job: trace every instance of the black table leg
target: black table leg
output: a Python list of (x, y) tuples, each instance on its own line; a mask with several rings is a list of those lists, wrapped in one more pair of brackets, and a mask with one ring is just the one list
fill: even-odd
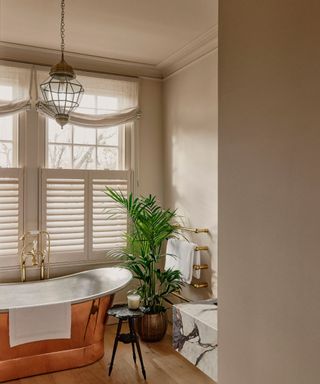
[(133, 320), (131, 317), (129, 320), (130, 327), (130, 331), (132, 328), (133, 335), (136, 345), (137, 350), (141, 365), (141, 369), (143, 374), (144, 379), (146, 380), (146, 374), (143, 361), (142, 355), (139, 342), (139, 338), (137, 334), (135, 332), (134, 327)]
[[(136, 365), (137, 356), (139, 357), (141, 368), (142, 373), (145, 380), (146, 380), (146, 373), (141, 350), (139, 342), (139, 336), (136, 334), (134, 326), (134, 319), (137, 318), (142, 317), (144, 314), (140, 309), (136, 311), (130, 311), (126, 305), (122, 305), (120, 306), (116, 306), (108, 310), (108, 314), (116, 317), (119, 321), (117, 329), (113, 347), (112, 356), (109, 368), (109, 377), (112, 371), (119, 341), (125, 344), (131, 344), (133, 360)], [(121, 333), (121, 330), (123, 321), (128, 321), (129, 329), (129, 333)]]
[(131, 339), (132, 350), (134, 363), (136, 364), (136, 359), (135, 346), (134, 346), (136, 335), (135, 337), (134, 324), (134, 319), (129, 319), (129, 327)]
[(112, 371), (114, 360), (116, 354), (119, 338), (120, 333), (121, 331), (122, 323), (122, 319), (119, 319), (117, 330), (115, 338), (114, 344), (111, 361), (109, 369), (109, 376), (110, 376)]

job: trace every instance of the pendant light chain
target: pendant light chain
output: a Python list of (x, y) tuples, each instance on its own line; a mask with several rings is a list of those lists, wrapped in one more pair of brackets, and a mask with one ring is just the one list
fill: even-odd
[(65, 12), (65, 0), (61, 0), (61, 25), (60, 29), (61, 39), (61, 49), (62, 57), (64, 57), (65, 41), (64, 42), (65, 36), (65, 24), (64, 20)]
[(80, 82), (76, 78), (73, 68), (64, 60), (65, 40), (65, 0), (61, 0), (61, 18), (60, 25), (61, 47), (61, 61), (51, 67), (49, 74), (50, 77), (40, 84), (40, 87), (46, 109), (49, 110), (51, 116), (54, 116), (56, 120), (61, 127), (68, 123), (70, 114), (79, 106), (84, 89)]

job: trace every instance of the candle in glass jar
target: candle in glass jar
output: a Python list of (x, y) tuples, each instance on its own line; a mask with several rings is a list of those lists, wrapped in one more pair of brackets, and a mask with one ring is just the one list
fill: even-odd
[(137, 294), (132, 293), (127, 295), (128, 307), (131, 310), (137, 310), (139, 308), (140, 304), (140, 296)]

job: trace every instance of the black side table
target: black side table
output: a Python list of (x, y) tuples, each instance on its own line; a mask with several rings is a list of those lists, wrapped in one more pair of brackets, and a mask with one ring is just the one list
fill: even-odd
[[(111, 374), (118, 344), (118, 342), (122, 342), (126, 344), (132, 344), (132, 351), (134, 363), (136, 363), (136, 359), (135, 346), (140, 360), (142, 373), (145, 380), (146, 380), (146, 374), (142, 357), (139, 341), (139, 337), (136, 333), (134, 327), (134, 319), (142, 316), (145, 314), (139, 310), (132, 310), (128, 309), (127, 305), (118, 305), (120, 306), (115, 306), (108, 310), (108, 315), (116, 317), (119, 320), (113, 348), (112, 356), (110, 365), (109, 370), (109, 377)], [(129, 328), (129, 333), (125, 334), (121, 333), (122, 322), (128, 320)]]

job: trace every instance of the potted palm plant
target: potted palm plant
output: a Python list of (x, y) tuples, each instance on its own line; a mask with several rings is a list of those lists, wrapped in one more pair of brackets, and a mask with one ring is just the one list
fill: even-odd
[(167, 317), (166, 310), (164, 306), (164, 298), (171, 293), (180, 290), (183, 284), (180, 271), (171, 269), (165, 270), (161, 267), (161, 260), (163, 256), (163, 244), (166, 239), (173, 237), (177, 234), (177, 228), (172, 222), (176, 215), (176, 211), (161, 208), (158, 204), (155, 196), (141, 197), (134, 197), (131, 193), (127, 198), (122, 192), (107, 188), (105, 192), (107, 196), (117, 202), (120, 210), (125, 211), (130, 219), (128, 231), (125, 235), (127, 244), (125, 248), (112, 252), (123, 260), (123, 266), (132, 272), (133, 276), (138, 282), (137, 293), (140, 295), (145, 314), (143, 317), (138, 319), (137, 328), (142, 340), (147, 341), (158, 341), (164, 336), (167, 326)]

